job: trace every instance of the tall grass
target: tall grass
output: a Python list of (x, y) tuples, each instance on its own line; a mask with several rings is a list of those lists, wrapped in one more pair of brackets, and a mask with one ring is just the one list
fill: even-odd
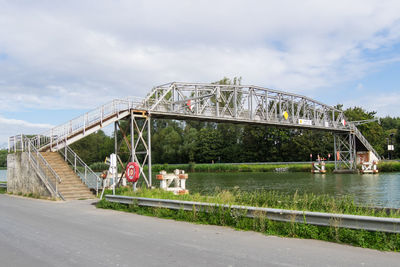
[[(202, 195), (199, 193), (184, 195), (175, 195), (171, 192), (169, 192), (159, 189), (148, 189), (143, 187), (134, 192), (131, 187), (122, 187), (116, 189), (116, 194), (120, 195), (142, 197), (150, 198), (171, 199), (222, 204), (253, 206), (256, 207), (264, 207), (293, 210), (309, 211), (360, 215), (384, 217), (393, 217), (400, 218), (400, 210), (393, 210), (377, 209), (372, 207), (356, 205), (352, 196), (335, 197), (328, 195), (317, 195), (310, 193), (298, 194), (297, 192), (292, 195), (281, 193), (276, 191), (260, 190), (249, 192), (237, 189), (229, 191), (216, 189), (215, 192), (209, 195)], [(105, 194), (111, 194), (111, 190), (106, 190)]]
[(382, 172), (400, 172), (400, 162), (392, 161), (388, 162), (383, 162), (379, 163), (378, 168), (379, 171)]
[[(372, 248), (381, 250), (400, 251), (400, 235), (381, 232), (372, 232), (361, 230), (356, 230), (334, 227), (319, 226), (290, 222), (280, 222), (272, 221), (266, 218), (265, 214), (261, 213), (254, 218), (246, 218), (242, 212), (233, 212), (228, 208), (217, 207), (209, 213), (201, 212), (194, 210), (190, 211), (178, 210), (173, 210), (161, 208), (141, 207), (135, 204), (128, 205), (109, 202), (103, 199), (97, 203), (97, 207), (132, 212), (143, 215), (206, 224), (227, 226), (243, 230), (250, 230), (260, 232), (269, 235), (316, 239), (348, 244), (368, 248)], [(186, 200), (196, 200), (229, 203), (235, 203), (237, 194), (225, 191), (221, 191), (215, 196), (208, 197), (199, 195), (191, 196), (175, 196), (169, 192), (163, 192), (156, 190), (143, 190), (143, 189), (133, 194), (137, 196), (165, 198), (173, 199), (180, 198)], [(320, 207), (312, 202), (320, 203), (321, 199), (317, 201), (312, 197), (299, 196), (295, 194), (291, 199), (295, 206), (300, 208), (305, 207)], [(344, 200), (344, 203), (337, 203), (333, 200), (322, 207), (329, 207), (329, 210), (351, 210), (353, 205), (349, 200)], [(255, 203), (259, 202), (263, 197), (252, 197), (245, 194), (239, 201)], [(274, 203), (278, 202), (276, 192), (269, 195), (263, 194), (266, 202), (270, 201)], [(120, 190), (125, 194), (129, 193), (129, 190)], [(280, 204), (287, 201), (283, 200)]]

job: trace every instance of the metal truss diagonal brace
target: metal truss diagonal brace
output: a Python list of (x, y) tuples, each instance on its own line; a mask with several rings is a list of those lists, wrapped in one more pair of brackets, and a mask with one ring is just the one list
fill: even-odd
[[(150, 187), (152, 186), (151, 160), (151, 133), (150, 131), (151, 127), (151, 123), (150, 116), (142, 115), (136, 115), (131, 112), (131, 144), (132, 149), (131, 150), (132, 160), (139, 164), (140, 169), (140, 173), (145, 181), (147, 186)], [(148, 167), (148, 175), (144, 171), (144, 167), (147, 163)], [(146, 129), (147, 131), (147, 141), (144, 136)], [(135, 140), (135, 134), (136, 133), (137, 137)], [(141, 149), (143, 151), (137, 151)]]
[(351, 170), (356, 170), (356, 153), (355, 138), (354, 134), (350, 133), (346, 133), (344, 134), (334, 134), (334, 150), (335, 166), (335, 170), (342, 170), (346, 169)]

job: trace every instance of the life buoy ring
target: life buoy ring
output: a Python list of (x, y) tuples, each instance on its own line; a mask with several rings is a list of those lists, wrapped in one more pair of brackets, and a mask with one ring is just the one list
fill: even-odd
[(108, 171), (107, 170), (103, 171), (100, 175), (100, 178), (105, 179), (107, 178)]
[(140, 171), (139, 164), (135, 162), (129, 162), (127, 166), (125, 175), (129, 183), (130, 182), (137, 182), (139, 178), (140, 174)]

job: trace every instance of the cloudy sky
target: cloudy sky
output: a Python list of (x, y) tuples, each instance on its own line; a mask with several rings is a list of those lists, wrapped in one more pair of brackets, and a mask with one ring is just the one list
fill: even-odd
[(242, 83), (263, 86), (303, 94), (330, 105), (341, 103), (346, 107), (357, 106), (376, 112), (381, 116), (400, 116), (400, 1), (367, 0), (357, 1), (294, 1), (238, 1), (234, 0), (192, 1), (126, 1), (120, 0), (72, 1), (44, 1), (0, 0), (0, 146), (7, 142), (8, 136), (20, 133), (39, 133), (54, 125), (60, 124), (114, 98), (129, 96), (145, 96), (151, 87), (172, 81), (211, 82), (227, 77), (243, 76)]

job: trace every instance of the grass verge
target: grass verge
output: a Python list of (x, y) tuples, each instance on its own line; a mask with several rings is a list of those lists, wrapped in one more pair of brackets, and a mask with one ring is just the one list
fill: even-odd
[[(103, 199), (96, 204), (98, 208), (111, 209), (168, 219), (204, 224), (227, 226), (242, 230), (249, 230), (271, 235), (322, 240), (368, 248), (389, 251), (400, 251), (400, 234), (347, 229), (333, 226), (329, 227), (295, 223), (276, 222), (268, 219), (261, 213), (255, 219), (247, 218), (243, 214), (219, 207), (210, 213), (193, 211), (173, 210), (158, 208), (140, 207), (134, 204), (128, 205), (109, 202)], [(158, 189), (151, 189), (141, 188), (134, 193), (131, 188), (117, 188), (116, 193), (120, 195), (167, 199), (173, 199), (224, 204), (235, 204), (251, 206), (327, 212), (386, 217), (400, 217), (399, 210), (390, 210), (376, 209), (369, 207), (362, 207), (355, 205), (352, 197), (342, 197), (336, 198), (326, 195), (302, 194), (287, 195), (272, 191), (243, 192), (239, 190), (229, 191), (216, 190), (215, 194), (207, 196), (198, 194), (180, 196)], [(110, 194), (111, 190), (104, 193)]]
[[(202, 195), (198, 193), (185, 195), (175, 195), (171, 192), (169, 192), (159, 189), (148, 189), (144, 187), (133, 192), (131, 187), (121, 187), (116, 189), (116, 194), (120, 195), (141, 197), (167, 199), (171, 199), (222, 204), (235, 205), (241, 205), (259, 207), (264, 207), (293, 210), (321, 212), (360, 215), (382, 217), (387, 217), (400, 218), (400, 210), (394, 209), (381, 209), (365, 206), (356, 205), (352, 196), (335, 197), (328, 195), (317, 195), (310, 193), (298, 194), (297, 192), (292, 195), (281, 193), (276, 191), (258, 190), (250, 192), (237, 189), (229, 191), (216, 188), (215, 193), (208, 195)], [(112, 194), (112, 190), (106, 190), (105, 194)]]
[(356, 230), (333, 227), (327, 227), (296, 223), (288, 223), (271, 221), (262, 214), (253, 219), (244, 217), (243, 214), (231, 212), (229, 209), (217, 208), (211, 213), (198, 212), (194, 211), (172, 210), (161, 208), (140, 207), (134, 204), (128, 205), (116, 203), (112, 203), (105, 200), (102, 200), (97, 203), (97, 208), (111, 209), (128, 212), (138, 213), (137, 214), (181, 221), (203, 224), (225, 226), (232, 227), (239, 230), (247, 230), (259, 232), (268, 235), (322, 240), (368, 248), (389, 251), (400, 251), (400, 235), (380, 232), (370, 232), (362, 230)]

